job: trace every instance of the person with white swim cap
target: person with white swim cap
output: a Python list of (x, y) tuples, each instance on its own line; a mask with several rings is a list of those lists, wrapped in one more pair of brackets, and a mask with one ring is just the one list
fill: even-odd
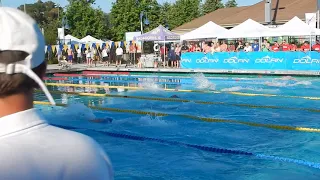
[(37, 24), (31, 17), (19, 10), (12, 8), (0, 7), (0, 102), (0, 163), (0, 179), (35, 179), (56, 180), (60, 179), (71, 180), (106, 180), (113, 179), (113, 171), (109, 158), (98, 144), (94, 140), (89, 137), (76, 132), (66, 130), (49, 125), (44, 117), (33, 106), (33, 90), (40, 87), (48, 98), (51, 104), (55, 105), (55, 102), (42, 80), (46, 72), (45, 51), (45, 43), (44, 38)]

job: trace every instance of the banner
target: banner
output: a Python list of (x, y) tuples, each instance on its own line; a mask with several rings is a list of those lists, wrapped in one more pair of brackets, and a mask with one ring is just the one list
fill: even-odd
[(183, 53), (181, 59), (181, 68), (192, 69), (209, 69), (232, 70), (307, 70), (320, 71), (320, 53), (312, 51), (310, 52), (247, 52), (231, 52), (233, 53), (226, 52), (210, 53), (206, 54), (199, 52), (187, 53)]

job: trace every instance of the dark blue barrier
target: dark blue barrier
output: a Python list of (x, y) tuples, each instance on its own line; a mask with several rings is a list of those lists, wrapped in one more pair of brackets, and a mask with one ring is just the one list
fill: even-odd
[(191, 53), (183, 53), (181, 59), (181, 67), (188, 69), (213, 69), (236, 70), (309, 70), (316, 71), (320, 70), (320, 53), (316, 52), (247, 52), (224, 52), (210, 53), (206, 54), (199, 52), (193, 52)]

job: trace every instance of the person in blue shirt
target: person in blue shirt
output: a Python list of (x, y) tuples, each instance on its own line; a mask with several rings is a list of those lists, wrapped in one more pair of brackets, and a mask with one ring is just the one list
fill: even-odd
[(254, 40), (254, 43), (252, 45), (252, 50), (255, 52), (259, 51), (259, 44), (257, 40)]

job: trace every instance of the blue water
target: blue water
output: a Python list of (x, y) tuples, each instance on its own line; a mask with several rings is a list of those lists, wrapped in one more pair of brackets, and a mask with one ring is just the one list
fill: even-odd
[[(320, 156), (318, 152), (320, 145), (320, 133), (314, 133), (294, 131), (288, 131), (226, 123), (211, 123), (177, 116), (153, 117), (146, 115), (90, 110), (86, 105), (124, 109), (130, 109), (153, 112), (163, 112), (173, 114), (187, 114), (197, 116), (237, 120), (260, 123), (305, 127), (320, 128), (319, 121), (320, 113), (279, 109), (260, 109), (222, 105), (213, 105), (197, 104), (193, 102), (186, 103), (117, 98), (89, 97), (63, 94), (59, 95), (54, 94), (54, 97), (58, 103), (66, 103), (70, 104), (68, 108), (43, 106), (37, 106), (53, 124), (82, 128), (79, 132), (89, 135), (101, 144), (110, 157), (114, 168), (116, 179), (258, 179), (320, 179), (320, 169), (313, 168), (299, 164), (274, 160), (267, 160), (251, 156), (237, 155), (208, 152), (181, 145), (149, 141), (140, 141), (108, 136), (92, 130), (155, 138), (183, 143), (244, 151), (254, 153), (302, 160), (316, 163), (320, 163)], [(145, 87), (146, 90), (135, 91), (131, 90), (126, 91), (110, 90), (109, 94), (155, 97), (169, 97), (176, 94), (182, 99), (262, 105), (268, 105), (320, 109), (320, 101), (297, 98), (271, 97), (257, 97), (233, 95), (227, 92), (241, 92), (252, 93), (320, 97), (320, 80), (311, 78), (299, 78), (293, 79), (287, 78), (279, 79), (272, 77), (260, 78), (236, 77), (213, 77), (207, 78), (202, 75), (198, 75), (190, 77), (174, 77), (156, 76), (152, 77), (118, 76), (105, 75), (99, 78), (73, 77), (59, 82), (63, 83), (104, 84)], [(50, 87), (50, 90), (105, 93), (110, 89), (57, 87)], [(161, 88), (196, 89), (219, 91), (219, 94), (204, 93), (169, 92), (161, 90)], [(112, 124), (97, 124), (88, 122), (88, 120), (96, 117), (101, 118), (110, 117), (114, 119)], [(36, 100), (46, 100), (42, 94), (36, 93)]]

